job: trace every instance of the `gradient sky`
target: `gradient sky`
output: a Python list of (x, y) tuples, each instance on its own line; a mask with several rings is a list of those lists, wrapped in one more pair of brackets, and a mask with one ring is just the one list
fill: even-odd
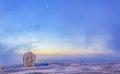
[(6, 60), (8, 60), (12, 59), (13, 62), (17, 58), (13, 59), (12, 58), (16, 55), (20, 55), (28, 51), (31, 51), (36, 54), (61, 54), (68, 55), (66, 54), (72, 55), (79, 54), (83, 55), (93, 54), (91, 55), (98, 54), (106, 54), (104, 55), (110, 54), (114, 55), (119, 56), (120, 50), (120, 1), (118, 0), (0, 0), (0, 63), (10, 63)]

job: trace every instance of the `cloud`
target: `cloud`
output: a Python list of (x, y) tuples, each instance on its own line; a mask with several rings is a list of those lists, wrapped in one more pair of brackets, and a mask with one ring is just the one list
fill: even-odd
[[(110, 31), (106, 31), (107, 34), (101, 35), (103, 34), (94, 34), (94, 33), (87, 35), (82, 35), (75, 38), (67, 37), (69, 38), (61, 38), (53, 34), (46, 33), (38, 32), (37, 33), (33, 32), (27, 32), (16, 34), (9, 35), (4, 37), (0, 38), (0, 50), (1, 48), (0, 57), (0, 62), (3, 63), (13, 63), (14, 60), (14, 63), (21, 62), (22, 62), (22, 56), (25, 52), (30, 51), (31, 51), (37, 54), (76, 54), (74, 55), (78, 54), (82, 55), (83, 54), (87, 55), (90, 54), (114, 54), (118, 53), (120, 47), (118, 45), (120, 41), (119, 40), (120, 35), (119, 34), (119, 27), (108, 27), (112, 29)], [(10, 61), (5, 61), (8, 60)], [(4, 59), (3, 57), (4, 55)], [(111, 33), (108, 33), (109, 32)], [(18, 61), (19, 60), (21, 61)]]
[(109, 27), (112, 37), (112, 38), (109, 42), (109, 44), (108, 42), (109, 48), (110, 48), (116, 51), (116, 52), (120, 52), (120, 25), (113, 25)]
[(1, 44), (6, 45), (4, 46), (9, 48), (3, 48), (5, 52), (12, 50), (11, 52), (15, 53), (16, 54), (22, 54), (28, 51), (33, 51), (35, 53), (44, 54), (48, 53), (47, 54), (51, 53), (49, 54), (53, 54), (57, 53), (60, 54), (64, 53), (69, 54), (111, 54), (109, 53), (113, 54), (114, 52), (113, 50), (108, 48), (107, 43), (107, 42), (111, 40), (111, 36), (109, 35), (95, 35), (87, 37), (86, 36), (82, 36), (78, 38), (62, 38), (52, 37), (48, 37), (42, 36), (42, 37), (37, 34), (33, 33), (29, 34), (31, 33), (28, 33), (24, 34), (26, 33), (22, 34), (14, 35), (4, 38), (1, 39)]
[(18, 60), (21, 60), (20, 56), (14, 53), (13, 50), (14, 52), (14, 47), (12, 48), (7, 45), (3, 44), (0, 43), (0, 64), (16, 64), (22, 62)]

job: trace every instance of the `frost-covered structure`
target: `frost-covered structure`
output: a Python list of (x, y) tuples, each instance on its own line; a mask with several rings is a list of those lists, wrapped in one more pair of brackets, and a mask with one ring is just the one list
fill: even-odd
[(32, 53), (32, 52), (28, 52), (24, 54), (23, 57), (23, 63), (25, 68), (30, 67), (34, 67), (36, 57), (35, 54)]

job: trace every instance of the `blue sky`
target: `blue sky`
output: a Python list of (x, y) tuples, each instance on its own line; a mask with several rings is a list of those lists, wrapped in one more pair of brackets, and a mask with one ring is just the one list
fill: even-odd
[[(120, 48), (119, 43), (120, 45), (120, 34), (119, 36), (120, 28), (120, 1), (118, 0), (67, 0), (0, 0), (0, 51), (1, 49), (0, 56), (0, 63), (2, 63), (9, 59), (10, 59), (15, 55), (20, 55), (28, 51), (31, 51), (36, 54), (65, 54), (65, 55), (69, 54), (74, 55), (78, 54), (80, 55), (84, 55), (93, 54), (91, 55), (102, 54), (108, 55), (110, 54), (114, 55), (114, 54), (119, 56)], [(1, 57), (5, 56), (5, 58)], [(17, 58), (13, 59), (14, 60)], [(5, 62), (8, 63), (10, 62)]]

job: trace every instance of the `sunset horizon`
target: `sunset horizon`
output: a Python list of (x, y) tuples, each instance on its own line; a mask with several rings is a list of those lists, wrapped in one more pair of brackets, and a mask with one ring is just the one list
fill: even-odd
[[(80, 57), (79, 60), (86, 60), (92, 58), (91, 61), (115, 61), (120, 62), (119, 58), (120, 56), (120, 34), (119, 36), (120, 28), (120, 1), (116, 0), (99, 0), (101, 1), (93, 0), (34, 0), (36, 1), (30, 0), (0, 0), (0, 52), (0, 64), (6, 64), (17, 63), (22, 62), (22, 58), (24, 53), (29, 52), (29, 51), (35, 54), (39, 57), (38, 55), (42, 55), (44, 57), (43, 55), (47, 56), (49, 55), (53, 55), (56, 57), (60, 55), (62, 56), (63, 54), (63, 58), (67, 56), (74, 57), (72, 61), (74, 61), (75, 57)], [(50, 58), (45, 58), (48, 59)]]

